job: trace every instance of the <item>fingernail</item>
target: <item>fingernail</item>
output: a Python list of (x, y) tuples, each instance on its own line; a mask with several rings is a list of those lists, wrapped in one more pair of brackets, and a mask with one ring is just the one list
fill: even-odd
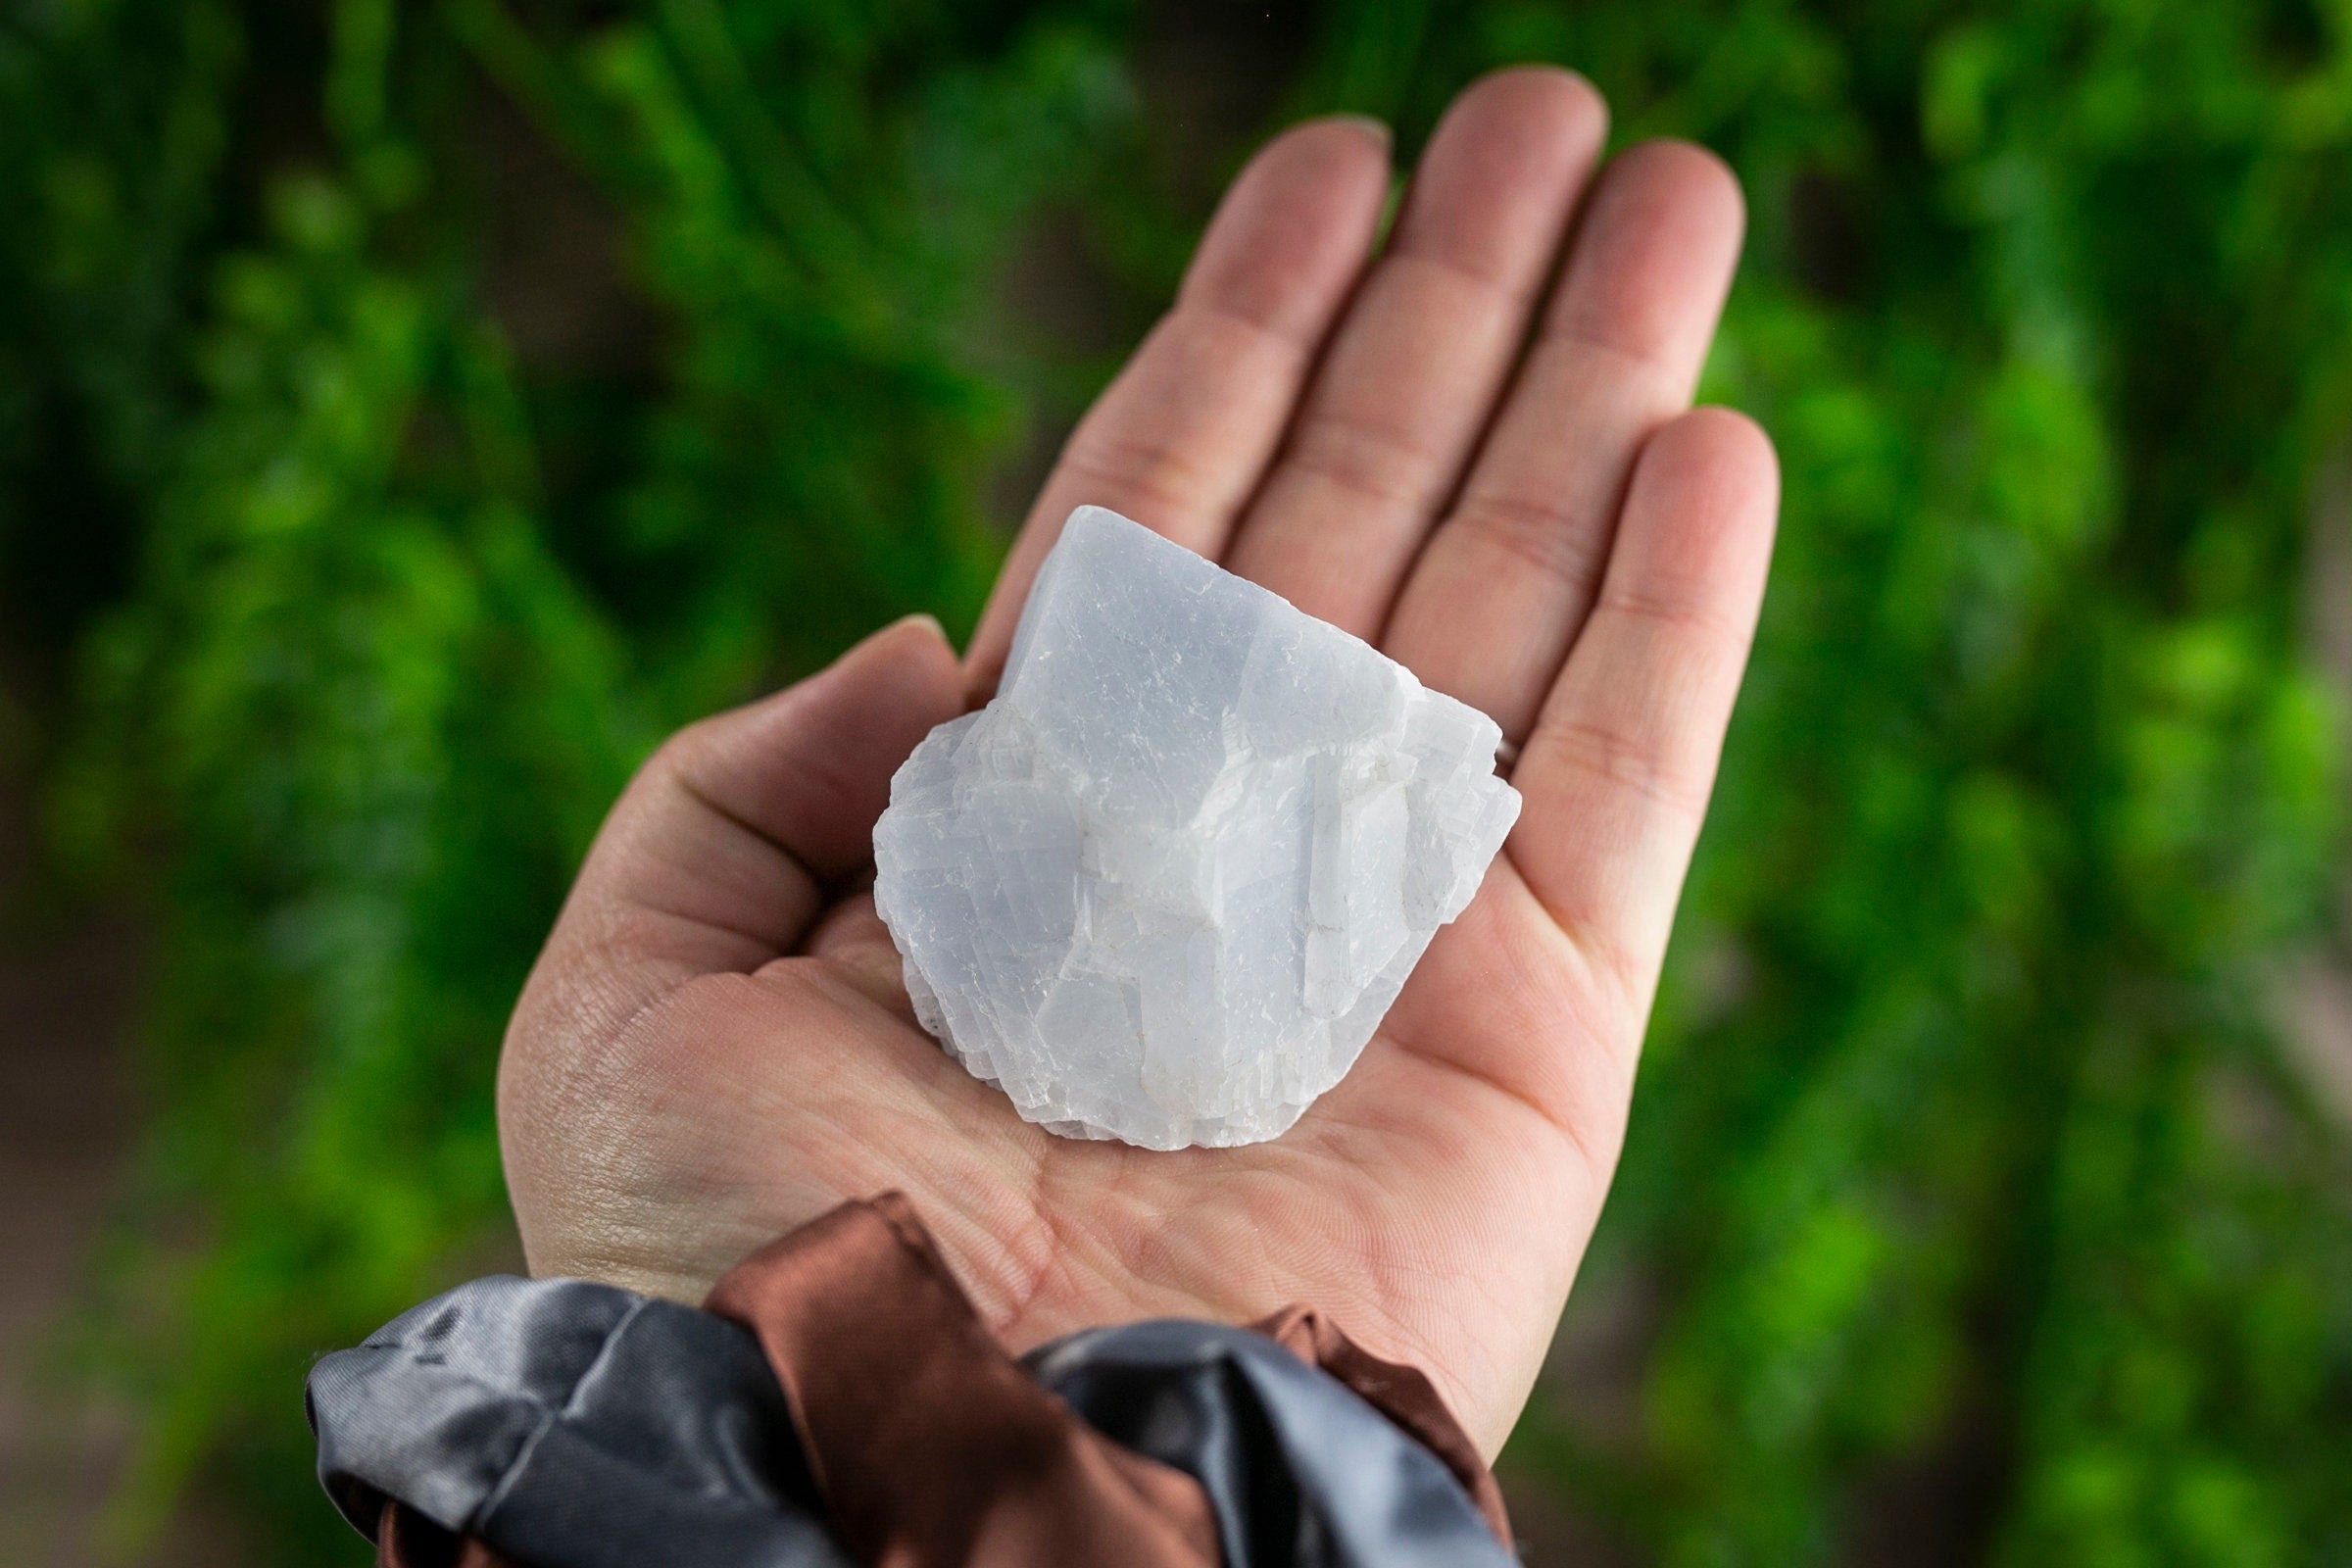
[(916, 625), (925, 626), (939, 642), (948, 643), (948, 637), (943, 624), (936, 616), (928, 612), (916, 612), (903, 616), (885, 629), (895, 631), (902, 627)]
[(1329, 122), (1353, 126), (1367, 134), (1385, 150), (1393, 143), (1393, 128), (1384, 121), (1371, 115), (1356, 113), (1341, 113), (1325, 117)]

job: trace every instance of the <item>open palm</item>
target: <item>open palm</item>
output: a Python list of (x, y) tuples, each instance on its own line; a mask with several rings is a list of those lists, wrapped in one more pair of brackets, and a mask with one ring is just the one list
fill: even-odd
[[(1590, 86), (1563, 73), (1521, 69), (1465, 91), (1437, 130), (1385, 245), (1377, 235), (1390, 173), (1384, 133), (1353, 119), (1309, 122), (1273, 141), (1234, 182), (1170, 311), (1073, 435), (1009, 562), (963, 663), (927, 620), (891, 626), (802, 686), (685, 730), (649, 761), (607, 822), (515, 1014), (501, 1071), (501, 1115), (511, 1186), (531, 1265), (693, 1299), (744, 1253), (843, 1200), (896, 1188), (910, 1196), (990, 1323), (1014, 1349), (1080, 1327), (1161, 1314), (1243, 1321), (1298, 1299), (1320, 1306), (1372, 1350), (1423, 1366), (1491, 1455), (1530, 1388), (1613, 1172), (1654, 983), (1761, 596), (1777, 495), (1770, 445), (1739, 415), (1687, 409), (1740, 244), (1740, 203), (1730, 175), (1696, 148), (1653, 142), (1597, 168), (1605, 112)], [(1515, 745), (1524, 814), (1470, 908), (1439, 936), (1355, 1069), (1281, 1139), (1251, 1148), (1158, 1152), (1050, 1137), (952, 1062), (912, 1022), (893, 948), (858, 879), (892, 773), (922, 735), (994, 686), (1030, 576), (1077, 504), (1107, 504), (1381, 646), (1426, 681), (1492, 713)]]

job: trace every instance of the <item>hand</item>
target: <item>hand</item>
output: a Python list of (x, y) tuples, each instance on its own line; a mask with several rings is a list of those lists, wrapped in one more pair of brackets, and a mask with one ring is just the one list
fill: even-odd
[[(1613, 1173), (1655, 978), (1758, 610), (1778, 497), (1773, 452), (1754, 424), (1726, 411), (1686, 411), (1737, 256), (1742, 210), (1733, 178), (1704, 151), (1666, 142), (1634, 147), (1594, 176), (1606, 117), (1595, 92), (1569, 74), (1520, 69), (1486, 78), (1456, 100), (1428, 147), (1388, 244), (1372, 254), (1389, 175), (1386, 136), (1366, 122), (1317, 121), (1276, 138), (1239, 176), (1206, 233), (1174, 306), (1074, 433), (1010, 558), (963, 666), (928, 620), (890, 626), (801, 686), (684, 730), (647, 762), (607, 822), (515, 1012), (501, 1071), (501, 1116), (511, 1187), (532, 1269), (601, 1278), (692, 1301), (746, 1252), (845, 1199), (901, 1188), (931, 1226), (983, 1314), (1015, 1350), (1079, 1327), (1162, 1314), (1241, 1322), (1297, 1299), (1321, 1307), (1371, 1350), (1424, 1367), (1491, 1456), (1530, 1390)], [(949, 1059), (912, 1022), (890, 939), (856, 882), (892, 773), (922, 734), (994, 687), (1028, 581), (1072, 507), (1109, 505), (1381, 646), (1431, 685), (1486, 710), (1515, 744), (1524, 814), (1473, 904), (1436, 942), (1353, 1071), (1280, 1140), (1246, 1149), (1161, 1152), (1049, 1137)]]

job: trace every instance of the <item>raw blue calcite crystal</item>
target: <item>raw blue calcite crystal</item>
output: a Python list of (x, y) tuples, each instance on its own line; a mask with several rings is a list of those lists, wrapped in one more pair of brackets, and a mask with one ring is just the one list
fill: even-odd
[(1487, 715), (1435, 691), (1368, 645), (1106, 509), (1076, 511), (1033, 586), (996, 700), (932, 731), (899, 771), (875, 833), (876, 904), (905, 960), (905, 978), (920, 1022), (977, 1077), (1000, 1086), (1023, 1116), (1064, 1136), (1118, 1139), (1152, 1149), (1249, 1144), (1280, 1135), (1353, 1064), (1437, 930), (1466, 906), (1520, 810), (1519, 795), (1494, 772), (1500, 732)]

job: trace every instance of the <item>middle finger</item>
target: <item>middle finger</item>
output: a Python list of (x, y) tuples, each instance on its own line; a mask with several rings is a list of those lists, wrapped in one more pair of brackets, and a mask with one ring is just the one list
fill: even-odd
[(1592, 86), (1567, 71), (1522, 68), (1494, 74), (1466, 90), (1446, 112), (1419, 164), (1390, 248), (1363, 282), (1314, 377), (1284, 450), (1246, 514), (1224, 564), (1287, 597), (1301, 610), (1366, 638), (1376, 636), (1403, 573), (1456, 483), (1511, 369), (1605, 132), (1605, 107)]
[(1689, 406), (1736, 264), (1743, 222), (1738, 184), (1722, 162), (1693, 145), (1653, 141), (1621, 155), (1599, 180), (1547, 315), (1450, 516), (1433, 533), (1398, 599), (1384, 639), (1386, 651), (1432, 686), (1490, 713), (1512, 742), (1521, 741), (1583, 621), (1607, 562), (1619, 502), (1637, 454), (1650, 433)]

